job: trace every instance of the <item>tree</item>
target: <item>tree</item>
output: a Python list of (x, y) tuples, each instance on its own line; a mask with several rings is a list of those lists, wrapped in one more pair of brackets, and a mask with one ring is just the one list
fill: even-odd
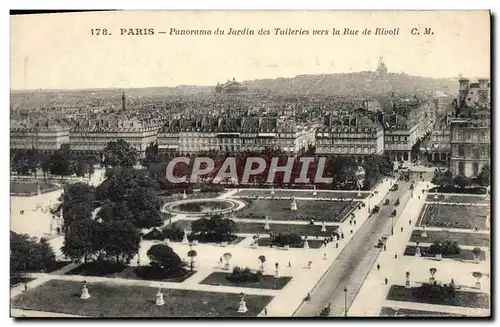
[(147, 147), (145, 151), (145, 157), (142, 161), (142, 165), (145, 167), (150, 167), (151, 165), (161, 163), (161, 156), (160, 156), (157, 143), (150, 143)]
[(471, 179), (461, 175), (457, 175), (453, 181), (456, 186), (463, 189), (471, 185)]
[(49, 269), (55, 262), (55, 255), (49, 243), (43, 238), (38, 242), (35, 238), (31, 238), (25, 234), (18, 234), (11, 231), (10, 234), (10, 276), (16, 276), (25, 272), (31, 271), (35, 271), (37, 272)]
[(133, 167), (137, 162), (137, 152), (129, 143), (122, 139), (115, 141), (110, 141), (107, 145), (104, 151), (105, 157), (103, 163), (104, 167), (114, 167), (118, 166), (125, 167)]
[(132, 258), (136, 255), (139, 249), (140, 237), (139, 231), (134, 226), (131, 222), (123, 221), (112, 221), (101, 224), (100, 228), (99, 237), (101, 250), (105, 253), (108, 258), (114, 258), (117, 263), (124, 263), (128, 264)]
[(64, 255), (75, 261), (83, 259), (85, 263), (87, 262), (90, 257), (99, 251), (101, 238), (97, 237), (99, 229), (99, 223), (91, 219), (81, 219), (83, 220), (74, 221), (69, 227), (64, 236), (64, 243), (61, 249)]
[(429, 248), (429, 253), (433, 255), (438, 255), (443, 253), (443, 249), (441, 244), (437, 241), (434, 241)]
[(173, 251), (171, 247), (163, 244), (155, 244), (148, 250), (147, 255), (153, 265), (155, 265), (160, 268), (167, 272), (175, 273), (183, 270), (184, 265), (182, 261), (178, 255)]
[(432, 178), (432, 183), (438, 185), (442, 187), (446, 187), (452, 184), (453, 183), (453, 179), (452, 174), (450, 170), (447, 170), (444, 172), (437, 170), (434, 175), (433, 180)]
[(127, 205), (134, 218), (134, 225), (139, 228), (148, 228), (156, 226), (161, 226), (162, 222), (160, 212), (161, 203), (157, 195), (153, 190), (142, 187), (136, 187), (126, 198)]
[(478, 176), (478, 181), (480, 185), (485, 186), (485, 187), (490, 185), (491, 179), (490, 170), (490, 166), (489, 164), (485, 164), (481, 169), (481, 170)]
[(60, 148), (54, 152), (50, 158), (50, 164), (49, 169), (51, 174), (63, 177), (68, 176), (73, 174), (73, 167), (71, 157), (71, 152), (69, 144), (63, 144)]
[(263, 271), (264, 271), (264, 264), (266, 261), (266, 257), (264, 255), (260, 255), (258, 258), (261, 263), (260, 270)]
[(197, 252), (194, 250), (190, 250), (189, 252), (188, 250), (187, 256), (191, 259), (190, 266), (190, 270), (193, 271), (194, 263), (194, 259), (197, 255)]
[(215, 215), (210, 218), (211, 219), (201, 218), (191, 223), (192, 236), (196, 239), (202, 240), (206, 242), (223, 242), (232, 241), (235, 237), (236, 227), (236, 223), (229, 219), (222, 219), (219, 215)]

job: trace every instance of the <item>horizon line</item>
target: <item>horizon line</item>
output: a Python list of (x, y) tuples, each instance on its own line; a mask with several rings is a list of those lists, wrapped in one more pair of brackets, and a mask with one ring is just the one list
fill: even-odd
[[(80, 91), (103, 90), (120, 90), (135, 89), (158, 88), (167, 88), (190, 87), (214, 87), (217, 82), (212, 85), (192, 84), (180, 84), (173, 86), (160, 85), (156, 86), (145, 86), (123, 87), (114, 86), (100, 87), (72, 88), (42, 88), (20, 89), (10, 89), (10, 92), (28, 92), (51, 91)], [(376, 73), (376, 71), (358, 71), (356, 72), (325, 73), (315, 74), (301, 74), (287, 77), (279, 76), (272, 78), (263, 78), (244, 80), (235, 80), (239, 82), (249, 82), (267, 80), (288, 79), (292, 79), (301, 76), (316, 76), (327, 75), (354, 74), (366, 72), (372, 73)], [(440, 77), (433, 77), (418, 75), (413, 75), (403, 72), (387, 72), (388, 75), (405, 75), (415, 77), (435, 79), (449, 79), (460, 78), (462, 74), (457, 74), (456, 76)], [(474, 77), (474, 79), (480, 78), (482, 77)]]

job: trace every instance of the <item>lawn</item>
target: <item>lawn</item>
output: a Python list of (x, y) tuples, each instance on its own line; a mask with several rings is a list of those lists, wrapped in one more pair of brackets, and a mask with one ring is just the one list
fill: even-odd
[[(459, 259), (466, 260), (475, 260), (472, 250), (465, 249), (461, 249), (460, 253), (456, 255), (447, 255), (443, 254), (442, 257), (445, 258)], [(416, 246), (407, 246), (405, 249), (404, 255), (410, 256), (414, 256), (415, 254)], [(434, 255), (426, 253), (428, 252), (428, 247), (419, 246), (421, 250), (421, 256), (424, 257), (435, 257)], [(485, 255), (484, 251), (481, 251), (481, 255), (480, 253), (479, 258), (481, 260), (485, 260)]]
[[(286, 234), (293, 233), (305, 236), (331, 236), (338, 228), (338, 226), (325, 226), (327, 232), (321, 232), (321, 224), (317, 223), (315, 225), (303, 224), (299, 225), (295, 224), (281, 224), (273, 223), (270, 219), (270, 230), (264, 230), (265, 223), (256, 223), (236, 222), (236, 233), (261, 234), (268, 234), (271, 232), (279, 234)], [(191, 221), (187, 220), (179, 220), (174, 223), (182, 228), (186, 228), (190, 227)]]
[[(37, 183), (33, 182), (29, 182), (11, 181), (10, 184), (10, 195), (20, 196), (37, 195), (38, 188), (37, 187)], [(48, 192), (53, 191), (60, 188), (60, 187), (56, 185), (51, 183), (39, 182), (41, 192), (44, 193)]]
[(347, 218), (347, 214), (361, 202), (357, 201), (317, 201), (297, 200), (297, 211), (290, 211), (291, 200), (248, 200), (248, 205), (236, 213), (238, 218), (261, 219), (267, 216), (272, 220), (290, 221), (291, 220), (303, 220), (308, 221), (313, 218), (318, 222), (323, 220), (331, 222), (341, 222)]
[[(142, 280), (155, 280), (180, 283), (193, 275), (197, 271), (189, 271), (176, 275), (169, 276), (163, 279), (143, 277), (137, 270), (138, 268), (112, 262), (108, 261), (95, 261), (82, 264), (66, 273), (66, 275), (71, 275), (94, 276), (113, 278), (135, 279)], [(143, 267), (138, 269), (144, 269)]]
[(392, 285), (386, 299), (393, 301), (413, 302), (420, 303), (425, 303), (439, 305), (457, 306), (461, 307), (478, 308), (488, 309), (490, 301), (487, 294), (478, 292), (456, 291), (455, 297), (435, 297), (431, 299), (426, 299), (415, 296), (417, 287), (412, 287), (411, 289), (407, 289), (403, 286), (396, 285)]
[(256, 288), (263, 289), (274, 289), (279, 290), (283, 289), (292, 278), (293, 277), (282, 277), (276, 278), (270, 275), (263, 275), (261, 280), (258, 282), (248, 282), (234, 283), (228, 280), (226, 277), (231, 275), (231, 273), (218, 272), (214, 272), (205, 278), (200, 284), (215, 285), (238, 287)]
[(10, 286), (11, 288), (15, 286), (20, 283), (28, 283), (31, 281), (35, 280), (35, 278), (23, 277), (11, 277), (10, 280)]
[[(310, 248), (312, 249), (316, 249), (320, 248), (323, 244), (323, 240), (320, 240), (308, 239), (308, 243)], [(258, 241), (258, 246), (264, 246), (268, 247), (271, 246), (271, 239), (269, 238), (260, 238)], [(290, 248), (303, 248), (303, 243), (299, 245), (290, 245)]]
[[(212, 198), (216, 198), (224, 194), (224, 192), (217, 193), (215, 192), (194, 192), (191, 194), (187, 194), (187, 199), (197, 199)], [(162, 202), (162, 204), (170, 203), (178, 201), (183, 200), (182, 193), (179, 193), (168, 196), (162, 195), (159, 195), (159, 197)]]
[(444, 231), (432, 231), (430, 230), (426, 231), (428, 237), (421, 237), (422, 231), (420, 230), (414, 230), (410, 238), (410, 242), (432, 243), (436, 241), (440, 242), (449, 240), (450, 241), (456, 241), (459, 245), (478, 246), (490, 246), (490, 235), (483, 233), (468, 233)]
[(52, 280), (11, 300), (11, 306), (15, 308), (40, 311), (56, 312), (94, 317), (183, 317), (215, 318), (220, 317), (256, 317), (274, 297), (268, 296), (246, 295), (245, 299), (248, 310), (246, 313), (238, 313), (240, 295), (236, 294), (170, 289), (163, 289), (165, 305), (161, 306), (155, 306), (155, 295), (159, 289), (151, 287), (116, 285), (97, 283), (88, 284), (88, 288), (91, 298), (84, 300), (80, 299), (82, 283), (78, 282), (57, 280)]
[[(397, 314), (398, 317), (406, 316), (407, 317), (465, 317), (465, 315), (459, 315), (450, 313), (446, 313), (434, 311), (429, 311), (417, 310), (401, 308), (402, 309), (398, 309)], [(382, 307), (380, 312), (380, 316), (385, 317), (389, 316), (390, 317), (395, 317), (395, 309), (387, 307)]]
[(359, 197), (357, 192), (344, 192), (340, 191), (334, 192), (317, 191), (317, 195), (315, 197), (313, 194), (313, 190), (275, 190), (275, 194), (271, 195), (271, 189), (264, 189), (262, 190), (241, 190), (233, 195), (235, 196), (244, 197), (256, 197), (260, 196), (267, 197), (272, 196), (277, 197), (291, 197), (322, 198), (338, 198), (355, 199), (360, 200), (366, 198), (370, 192), (362, 191)]
[(459, 228), (472, 229), (476, 227), (480, 229), (486, 229), (486, 221), (485, 217), (490, 214), (490, 206), (475, 206), (453, 205), (430, 204), (426, 204), (423, 209), (425, 212), (419, 222), (419, 226), (425, 225), (428, 226), (454, 228)]
[(462, 195), (462, 196), (442, 194), (438, 194), (438, 199), (435, 199), (435, 194), (428, 194), (426, 198), (426, 202), (440, 202), (457, 203), (461, 203), (484, 204), (489, 204), (491, 203), (490, 199), (486, 199), (484, 195)]

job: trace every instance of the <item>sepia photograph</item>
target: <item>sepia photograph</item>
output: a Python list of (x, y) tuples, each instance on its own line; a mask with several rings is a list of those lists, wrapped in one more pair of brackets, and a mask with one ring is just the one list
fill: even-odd
[(40, 318), (263, 318), (383, 319), (435, 317), (460, 320), (467, 318), (489, 319), (492, 315), (491, 244), (491, 123), (491, 14), (488, 10), (429, 11), (122, 11), (10, 14), (10, 317), (17, 319)]

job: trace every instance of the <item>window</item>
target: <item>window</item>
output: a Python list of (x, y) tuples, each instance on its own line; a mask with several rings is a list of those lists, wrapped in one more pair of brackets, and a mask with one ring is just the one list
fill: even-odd
[(464, 162), (458, 162), (458, 174), (460, 175), (464, 175), (465, 168), (464, 167)]
[(474, 162), (472, 166), (473, 166), (473, 175), (476, 176), (479, 174), (479, 167), (478, 163)]
[(465, 145), (458, 145), (458, 156), (463, 156), (465, 155), (464, 146)]

